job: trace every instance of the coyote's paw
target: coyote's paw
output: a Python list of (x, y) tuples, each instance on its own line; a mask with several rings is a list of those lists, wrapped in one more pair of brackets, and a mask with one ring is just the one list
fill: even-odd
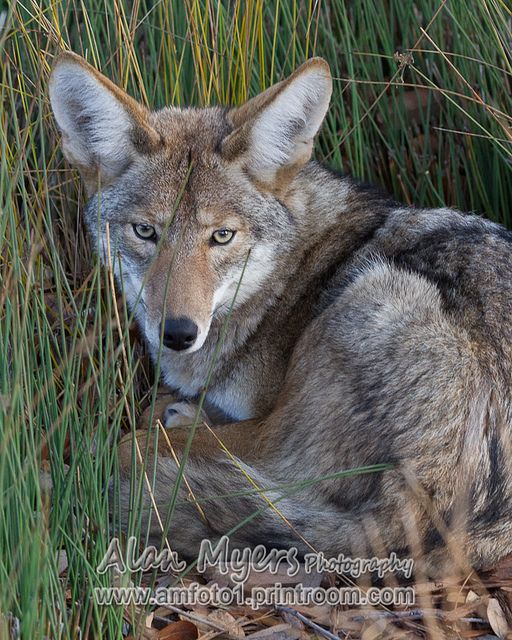
[(208, 423), (208, 418), (204, 411), (199, 411), (199, 407), (191, 402), (184, 401), (167, 404), (162, 417), (162, 421), (165, 428), (174, 428), (178, 427), (191, 426), (196, 423), (199, 426), (205, 422)]
[(154, 406), (148, 406), (141, 416), (137, 425), (137, 429), (142, 431), (154, 429), (157, 425), (157, 420), (164, 424), (164, 412), (167, 406), (178, 401), (178, 397), (176, 394), (165, 388), (162, 387), (158, 389), (155, 401)]
[(159, 390), (153, 407), (149, 407), (145, 410), (140, 419), (138, 425), (138, 430), (149, 430), (157, 426), (158, 421), (166, 428), (173, 428), (193, 425), (197, 421), (198, 425), (209, 421), (206, 415), (202, 410), (197, 417), (198, 406), (192, 402), (184, 400), (180, 400), (178, 395), (166, 389)]

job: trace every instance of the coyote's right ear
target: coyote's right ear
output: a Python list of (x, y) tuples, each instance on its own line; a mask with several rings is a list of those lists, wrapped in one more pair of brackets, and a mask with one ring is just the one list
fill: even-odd
[(98, 187), (108, 185), (121, 175), (138, 153), (147, 153), (158, 145), (161, 136), (148, 124), (148, 111), (79, 56), (69, 52), (59, 55), (51, 75), (49, 89), (51, 105), (58, 125), (62, 133), (62, 143), (64, 154), (71, 163), (78, 167), (81, 172), (89, 194), (94, 193)]

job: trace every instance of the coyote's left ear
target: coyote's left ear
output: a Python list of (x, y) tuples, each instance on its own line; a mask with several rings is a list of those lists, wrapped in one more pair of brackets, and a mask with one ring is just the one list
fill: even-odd
[(159, 144), (160, 136), (149, 124), (147, 110), (76, 54), (67, 52), (60, 55), (55, 64), (50, 79), (49, 91), (52, 108), (62, 136), (63, 151), (68, 160), (80, 170), (89, 194), (115, 181), (139, 154), (149, 152)]
[(270, 188), (277, 188), (282, 181), (292, 177), (311, 157), (314, 138), (320, 127), (327, 111), (332, 90), (332, 80), (328, 64), (322, 58), (314, 58), (307, 61), (285, 80), (275, 85), (238, 108), (230, 112), (231, 120), (235, 129), (223, 142), (222, 154), (226, 159), (240, 161), (253, 177)]

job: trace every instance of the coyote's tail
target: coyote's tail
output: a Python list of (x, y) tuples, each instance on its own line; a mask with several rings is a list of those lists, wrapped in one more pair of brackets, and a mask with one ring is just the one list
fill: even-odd
[[(348, 556), (363, 558), (386, 555), (393, 551), (400, 553), (410, 547), (410, 540), (402, 519), (381, 504), (359, 510), (347, 511), (325, 502), (320, 493), (311, 489), (300, 492), (305, 483), (279, 483), (269, 475), (234, 458), (214, 459), (191, 456), (187, 461), (171, 514), (171, 500), (178, 475), (178, 464), (170, 457), (158, 457), (156, 474), (148, 473), (144, 480), (140, 505), (134, 503), (130, 494), (131, 481), (128, 476), (121, 475), (119, 501), (122, 527), (127, 530), (131, 504), (137, 517), (142, 512), (141, 540), (149, 530), (150, 540), (159, 546), (168, 519), (167, 537), (170, 547), (185, 559), (195, 560), (203, 540), (215, 541), (228, 534), (230, 548), (252, 548), (261, 543), (268, 549), (296, 548), (300, 557), (309, 552), (322, 552), (328, 557)], [(510, 522), (500, 521), (469, 531), (462, 547), (467, 550), (467, 557), (455, 557), (453, 566), (464, 570), (470, 565), (483, 568), (501, 558), (504, 544), (510, 546), (512, 532)], [(423, 569), (435, 577), (446, 571), (446, 542), (440, 534), (432, 535), (432, 525), (418, 522), (416, 531), (431, 539), (436, 538), (439, 542), (421, 550)]]

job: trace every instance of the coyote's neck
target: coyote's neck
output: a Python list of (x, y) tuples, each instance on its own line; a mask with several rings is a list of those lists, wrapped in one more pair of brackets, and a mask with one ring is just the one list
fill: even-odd
[(285, 248), (286, 256), (280, 256), (281, 267), (271, 275), (272, 286), (260, 293), (259, 300), (251, 300), (252, 305), (258, 308), (262, 317), (278, 302), (282, 305), (286, 299), (291, 305), (302, 299), (307, 291), (311, 291), (312, 283), (318, 281), (324, 289), (328, 279), (354, 256), (369, 241), (384, 222), (390, 210), (398, 205), (388, 195), (375, 188), (357, 182), (349, 176), (343, 176), (315, 162), (310, 162), (295, 178), (283, 200), (299, 227), (297, 239), (293, 244)]
[(316, 233), (325, 240), (326, 246), (342, 257), (353, 253), (372, 236), (385, 220), (390, 210), (399, 205), (386, 193), (375, 187), (358, 182), (350, 176), (341, 174), (316, 162), (311, 162), (298, 175), (292, 185), (289, 198), (290, 207), (300, 218), (304, 230), (314, 238)]

